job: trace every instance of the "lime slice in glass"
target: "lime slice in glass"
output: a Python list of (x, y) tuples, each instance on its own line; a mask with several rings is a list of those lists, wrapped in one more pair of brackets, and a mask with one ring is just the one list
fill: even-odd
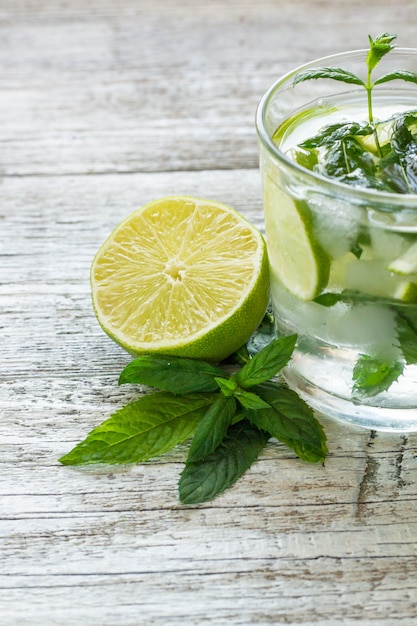
[(390, 263), (387, 268), (390, 271), (398, 274), (407, 275), (413, 274), (417, 272), (417, 242), (414, 242), (406, 251)]
[(270, 266), (272, 274), (295, 296), (306, 301), (314, 299), (328, 283), (330, 265), (330, 259), (318, 242), (314, 234), (312, 215), (306, 202), (300, 200), (294, 201), (289, 198), (271, 181), (267, 180), (265, 186), (265, 218)]

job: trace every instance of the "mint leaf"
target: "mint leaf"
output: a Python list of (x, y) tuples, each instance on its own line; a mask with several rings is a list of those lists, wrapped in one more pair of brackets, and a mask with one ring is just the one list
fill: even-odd
[(415, 193), (417, 190), (417, 145), (416, 136), (409, 128), (415, 128), (416, 120), (416, 113), (407, 113), (396, 120), (392, 131), (391, 140), (391, 144), (393, 151), (397, 157), (400, 166), (407, 185), (408, 191)]
[(174, 446), (187, 440), (191, 435), (213, 401), (217, 394), (190, 394), (186, 396), (178, 397), (161, 392), (142, 397), (114, 413), (111, 417), (96, 428), (70, 452), (58, 460), (65, 465), (74, 465), (100, 463), (133, 463), (140, 462), (164, 453)]
[(406, 312), (398, 311), (397, 316), (397, 329), (398, 339), (403, 356), (407, 365), (417, 364), (417, 330), (415, 324), (416, 321), (409, 317)]
[(145, 385), (176, 394), (185, 394), (197, 392), (203, 392), (218, 391), (218, 386), (214, 379), (219, 376), (224, 376), (224, 372), (219, 368), (206, 362), (187, 358), (152, 355), (142, 355), (126, 365), (119, 378), (119, 384), (132, 383)]
[(259, 428), (268, 432), (274, 437), (288, 446), (302, 459), (308, 462), (324, 461), (327, 452), (326, 439), (323, 429), (310, 408), (295, 392), (277, 383), (267, 383), (256, 387), (256, 392), (270, 405), (268, 409), (252, 410), (247, 411), (248, 419)]
[(215, 378), (222, 392), (226, 396), (234, 396), (244, 408), (252, 408), (254, 409), (268, 407), (267, 403), (254, 393), (239, 387), (235, 379)]
[(235, 391), (234, 396), (240, 403), (244, 408), (248, 409), (252, 409), (256, 410), (262, 408), (268, 408), (269, 406), (266, 402), (255, 393), (250, 391), (245, 390), (239, 387)]
[(406, 70), (400, 70), (388, 73), (382, 76), (375, 80), (373, 84), (376, 85), (382, 84), (390, 81), (398, 79), (403, 80), (407, 82), (417, 83), (417, 74)]
[(342, 68), (330, 67), (319, 68), (306, 70), (297, 73), (293, 81), (293, 86), (305, 81), (326, 78), (336, 80), (346, 83), (364, 86), (364, 81), (353, 73)]
[(274, 376), (287, 364), (291, 357), (297, 339), (297, 335), (292, 335), (273, 340), (237, 372), (231, 378), (232, 381), (236, 381), (239, 386), (245, 389), (269, 380)]
[(236, 402), (233, 396), (227, 396), (219, 394), (208, 409), (206, 413), (196, 428), (195, 433), (190, 446), (187, 462), (192, 462), (199, 461), (205, 458), (216, 449), (223, 439), (231, 423), (236, 412)]
[(345, 183), (349, 176), (358, 178), (360, 176), (365, 179), (371, 177), (374, 181), (376, 168), (373, 155), (363, 148), (355, 137), (347, 136), (339, 140), (334, 141), (332, 145), (326, 149), (324, 156), (316, 169), (325, 176), (333, 178), (343, 178)]
[(375, 131), (371, 125), (352, 121), (328, 125), (322, 128), (316, 135), (305, 140), (295, 149), (295, 156), (297, 160), (301, 150), (313, 151), (316, 157), (315, 161), (311, 160), (313, 170), (329, 178), (336, 178), (346, 184), (376, 188), (385, 191), (392, 191), (391, 187), (385, 179), (381, 180), (378, 176), (377, 161), (374, 154), (363, 146), (358, 138), (373, 135)]
[(391, 135), (391, 142), (384, 146), (384, 154), (379, 163), (380, 175), (381, 179), (386, 181), (393, 189), (399, 193), (413, 193), (417, 191), (417, 115), (416, 111), (409, 111), (401, 115), (396, 116), (396, 120), (392, 126)]
[(225, 437), (219, 446), (203, 461), (187, 463), (181, 475), (179, 483), (179, 497), (181, 502), (185, 504), (196, 504), (210, 500), (228, 488), (250, 467), (266, 444), (269, 438), (269, 434), (261, 431), (247, 420), (243, 420), (229, 428)]
[(268, 405), (265, 401), (254, 393), (246, 390), (239, 386), (234, 378), (230, 379), (220, 378), (216, 378), (217, 383), (225, 396), (234, 396), (245, 409), (261, 409), (267, 407)]
[(389, 389), (392, 383), (402, 374), (404, 366), (403, 362), (399, 361), (389, 361), (364, 354), (360, 356), (354, 367), (353, 374), (353, 379), (354, 383), (352, 391), (354, 396), (358, 398), (371, 397)]
[(377, 36), (374, 41), (370, 35), (368, 36), (370, 47), (367, 57), (367, 61), (368, 70), (371, 71), (377, 66), (381, 59), (395, 47), (395, 45), (391, 45), (391, 42), (396, 39), (396, 35), (392, 35), (385, 33)]
[[(272, 392), (282, 396), (280, 402), (285, 404), (285, 395), (294, 393), (283, 387), (264, 382), (277, 373), (290, 359), (296, 340), (296, 335), (273, 340), (271, 333), (273, 316), (266, 322), (265, 347), (253, 346), (254, 354), (240, 371), (228, 378), (223, 370), (208, 363), (175, 357), (144, 355), (131, 362), (121, 374), (119, 383), (138, 383), (170, 389), (143, 396), (118, 411), (94, 430), (70, 452), (59, 459), (63, 465), (76, 465), (98, 463), (128, 463), (141, 462), (161, 454), (192, 437), (185, 469), (181, 476), (179, 488), (181, 501), (188, 504), (197, 503), (210, 499), (230, 486), (246, 471), (270, 438), (271, 434), (248, 419), (248, 414), (255, 415), (272, 409), (268, 402), (268, 394), (276, 404), (277, 400)], [(323, 447), (317, 454), (315, 441), (309, 441), (288, 427), (281, 438), (303, 458), (313, 460), (323, 457)], [(301, 399), (299, 408), (305, 409)], [(286, 409), (281, 408), (287, 420)], [(271, 431), (276, 433), (277, 429), (271, 426)]]
[(228, 396), (233, 396), (236, 389), (237, 389), (238, 385), (237, 385), (236, 381), (229, 379), (231, 378), (220, 377), (216, 377), (216, 379), (215, 380), (223, 395)]
[(327, 307), (333, 306), (339, 302), (353, 303), (386, 302), (394, 303), (396, 301), (391, 298), (384, 298), (380, 296), (369, 294), (355, 290), (346, 289), (341, 292), (326, 292), (316, 297), (313, 301), (318, 304)]
[(373, 134), (373, 128), (368, 124), (358, 123), (360, 122), (346, 122), (327, 125), (321, 129), (316, 135), (305, 140), (298, 145), (302, 148), (316, 148), (326, 146), (332, 146), (335, 141), (340, 141), (347, 138), (354, 138), (358, 136), (367, 136)]

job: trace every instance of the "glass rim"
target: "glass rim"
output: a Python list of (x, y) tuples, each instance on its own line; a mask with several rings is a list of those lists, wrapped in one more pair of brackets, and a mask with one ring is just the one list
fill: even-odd
[[(291, 170), (313, 182), (334, 191), (362, 201), (379, 202), (388, 202), (391, 206), (400, 205), (402, 209), (414, 210), (417, 214), (417, 192), (404, 194), (379, 190), (372, 188), (353, 186), (327, 177), (302, 167), (285, 155), (273, 141), (266, 128), (265, 120), (267, 107), (275, 93), (286, 84), (290, 85), (289, 80), (299, 72), (313, 66), (324, 65), (331, 61), (339, 60), (356, 55), (364, 55), (368, 54), (368, 49), (357, 49), (324, 56), (299, 65), (280, 76), (267, 90), (260, 99), (255, 116), (255, 124), (258, 138), (271, 155)], [(417, 48), (396, 48), (390, 52), (390, 56), (401, 54), (417, 56)]]

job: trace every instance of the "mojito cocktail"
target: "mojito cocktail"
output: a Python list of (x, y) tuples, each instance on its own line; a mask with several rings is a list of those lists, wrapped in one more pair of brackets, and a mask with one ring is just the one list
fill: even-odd
[[(351, 52), (314, 62), (285, 76), (271, 88), (260, 103), (257, 119), (266, 231), (271, 277), (271, 295), (278, 335), (299, 334), (293, 360), (284, 372), (287, 382), (319, 411), (363, 427), (391, 431), (417, 431), (417, 83), (417, 50), (394, 49), (389, 45), (390, 54), (376, 59), (371, 84), (369, 68), (370, 51)], [(383, 45), (395, 38), (384, 35)]]

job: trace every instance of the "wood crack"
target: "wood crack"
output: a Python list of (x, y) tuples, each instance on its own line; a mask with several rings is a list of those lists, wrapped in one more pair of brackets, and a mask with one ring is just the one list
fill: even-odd
[(377, 486), (377, 475), (379, 467), (379, 461), (372, 456), (369, 452), (368, 449), (373, 447), (377, 435), (376, 431), (371, 430), (369, 436), (366, 446), (367, 449), (365, 458), (366, 460), (364, 469), (361, 481), (359, 485), (358, 494), (356, 502), (355, 518), (359, 521), (363, 522), (366, 518), (367, 514), (366, 512), (367, 504), (369, 500), (369, 496), (376, 495), (378, 489)]
[(402, 476), (403, 464), (404, 456), (404, 452), (408, 443), (408, 437), (409, 436), (405, 435), (401, 437), (401, 445), (398, 453), (395, 459), (395, 476), (398, 488), (398, 489), (402, 489), (407, 483)]

